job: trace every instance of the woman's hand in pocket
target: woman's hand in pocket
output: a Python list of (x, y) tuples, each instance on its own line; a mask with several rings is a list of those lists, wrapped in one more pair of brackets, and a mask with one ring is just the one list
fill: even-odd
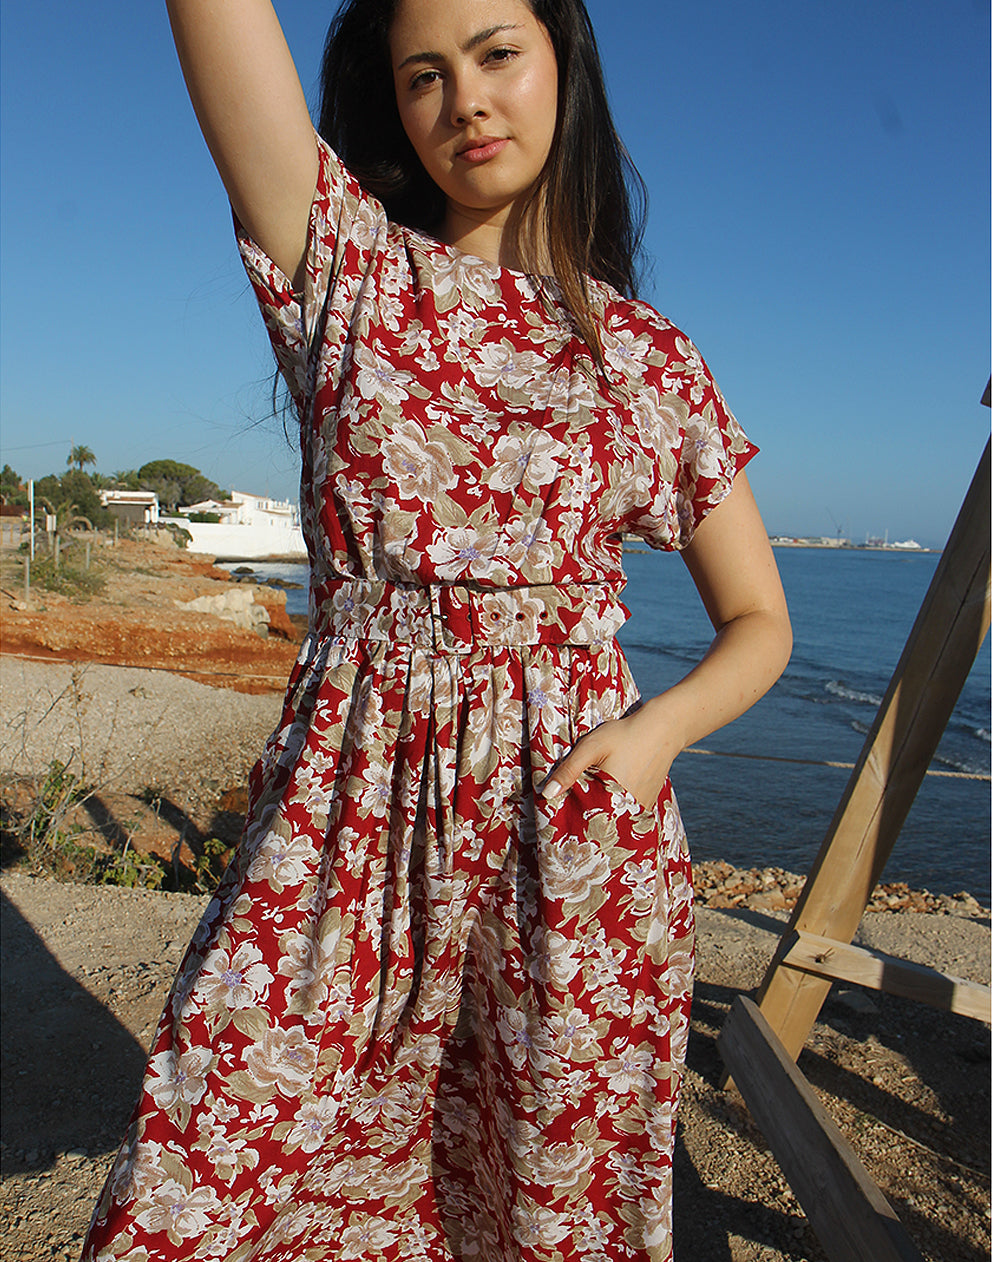
[(583, 773), (597, 767), (607, 773), (631, 793), (646, 810), (652, 810), (665, 785), (672, 762), (682, 748), (658, 721), (657, 713), (646, 714), (643, 708), (623, 718), (605, 722), (581, 738), (543, 783), (540, 790), (543, 796), (552, 799), (567, 792)]

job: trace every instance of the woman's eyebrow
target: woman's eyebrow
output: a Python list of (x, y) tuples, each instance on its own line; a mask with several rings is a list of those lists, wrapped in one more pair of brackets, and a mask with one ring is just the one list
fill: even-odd
[[(494, 36), (503, 32), (520, 29), (520, 25), (507, 23), (497, 25), (484, 29), (473, 36), (461, 47), (461, 51), (468, 53)], [(437, 64), (444, 60), (444, 55), (438, 52), (427, 51), (412, 54), (399, 63), (396, 69), (401, 69), (410, 64), (419, 63)]]

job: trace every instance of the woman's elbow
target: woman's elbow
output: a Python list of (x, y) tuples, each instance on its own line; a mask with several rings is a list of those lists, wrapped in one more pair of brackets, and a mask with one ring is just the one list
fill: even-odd
[(783, 605), (780, 609), (774, 610), (771, 620), (772, 624), (769, 632), (771, 664), (774, 672), (773, 682), (783, 674), (791, 658), (794, 642), (791, 620), (787, 608)]

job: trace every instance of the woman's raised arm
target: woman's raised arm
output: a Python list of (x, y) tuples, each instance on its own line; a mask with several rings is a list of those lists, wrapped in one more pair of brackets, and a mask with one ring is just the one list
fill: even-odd
[(258, 244), (288, 276), (298, 280), (306, 242), (308, 216), (316, 182), (317, 158), (312, 125), (297, 72), (270, 0), (166, 0), (185, 79), (200, 126), (238, 218)]

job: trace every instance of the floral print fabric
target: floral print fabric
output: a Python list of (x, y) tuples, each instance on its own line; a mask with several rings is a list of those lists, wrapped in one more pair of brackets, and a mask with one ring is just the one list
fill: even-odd
[(373, 1260), (377, 1262), (610, 1262), (669, 1259), (673, 1124), (687, 1036), (693, 953), (690, 864), (671, 786), (651, 810), (603, 771), (592, 770), (562, 799), (547, 802), (534, 790), (582, 733), (637, 706), (638, 694), (613, 633), (624, 622), (621, 532), (635, 532), (657, 547), (681, 549), (753, 453), (689, 340), (651, 309), (593, 282), (607, 377), (575, 335), (552, 285), (476, 260), (387, 220), (321, 141), (302, 296), (240, 230), (239, 243), (302, 425), (302, 507), (311, 561), (311, 626), (288, 687), (282, 719), (253, 772), (246, 835), (186, 954), (155, 1037), (140, 1100), (96, 1212), (83, 1257), (89, 1262)]

